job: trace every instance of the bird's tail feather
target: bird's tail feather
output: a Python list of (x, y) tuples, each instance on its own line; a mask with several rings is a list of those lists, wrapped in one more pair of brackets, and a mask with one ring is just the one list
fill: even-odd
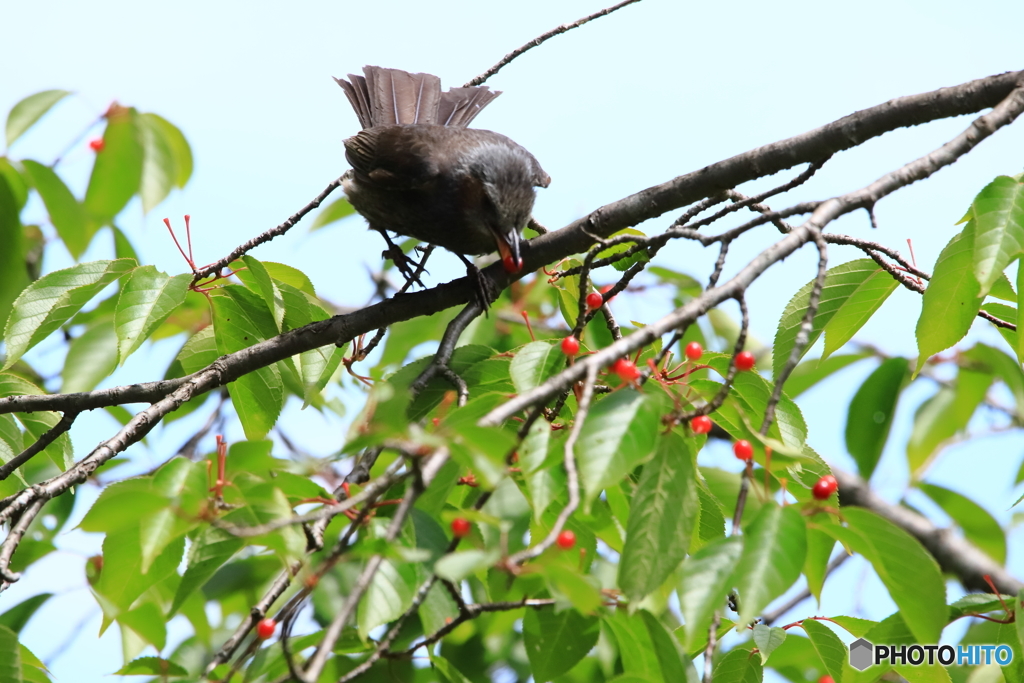
[(485, 86), (466, 88), (453, 88), (442, 94), (439, 77), (422, 73), (414, 74), (400, 70), (366, 65), (363, 76), (349, 74), (349, 80), (335, 79), (344, 90), (364, 129), (378, 126), (408, 124), (437, 124), (454, 127), (466, 127), (479, 112), (500, 93)]

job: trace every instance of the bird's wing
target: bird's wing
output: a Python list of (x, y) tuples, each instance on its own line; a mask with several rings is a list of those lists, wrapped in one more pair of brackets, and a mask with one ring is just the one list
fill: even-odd
[[(431, 154), (431, 136), (423, 132), (426, 127), (385, 126), (367, 129), (344, 141), (347, 159), (360, 179), (388, 189), (411, 189), (427, 186), (435, 180), (440, 171), (436, 160)], [(421, 136), (414, 135), (412, 129), (420, 130)]]

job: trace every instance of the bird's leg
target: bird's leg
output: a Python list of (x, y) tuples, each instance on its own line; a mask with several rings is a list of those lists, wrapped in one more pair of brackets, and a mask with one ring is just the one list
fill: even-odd
[(415, 397), (423, 390), (434, 376), (440, 374), (455, 386), (458, 393), (458, 406), (464, 406), (468, 398), (468, 388), (464, 380), (450, 368), (449, 362), (455, 350), (455, 346), (461, 334), (475, 318), (479, 316), (484, 310), (478, 301), (472, 301), (450, 322), (446, 329), (436, 353), (428, 366), (410, 386), (410, 392)]
[(401, 250), (391, 239), (386, 230), (373, 226), (382, 236), (389, 247), (382, 252), (382, 258), (392, 260), (396, 267), (406, 280), (417, 284), (426, 289), (425, 285), (421, 281), (414, 270), (419, 264)]
[(473, 280), (477, 301), (486, 317), (491, 302), (497, 299), (499, 292), (496, 292), (493, 284), (472, 261), (462, 254), (456, 254), (466, 266), (467, 270), (467, 275)]

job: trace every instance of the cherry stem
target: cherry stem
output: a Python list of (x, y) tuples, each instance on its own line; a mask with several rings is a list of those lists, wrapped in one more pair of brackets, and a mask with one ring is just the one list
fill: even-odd
[(536, 339), (530, 321), (528, 311), (524, 310), (520, 312), (524, 320), (532, 341), (536, 341)]

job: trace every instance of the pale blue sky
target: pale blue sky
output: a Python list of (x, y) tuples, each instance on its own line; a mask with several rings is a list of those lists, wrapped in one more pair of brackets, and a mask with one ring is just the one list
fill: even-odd
[[(290, 215), (345, 169), (341, 141), (358, 129), (343, 92), (331, 81), (369, 63), (439, 74), (446, 85), (460, 85), (539, 33), (601, 8), (593, 1), (448, 2), (120, 2), (4, 2), (0, 65), (0, 113), (31, 92), (61, 87), (78, 92), (10, 152), (47, 161), (113, 100), (164, 116), (182, 129), (192, 144), (197, 166), (191, 184), (147, 216), (134, 204), (120, 218), (147, 260), (172, 273), (183, 267), (159, 220), (191, 213), (198, 261), (210, 261)], [(531, 150), (554, 180), (540, 195), (535, 216), (555, 228), (609, 201), (734, 154), (795, 134), (885, 100), (1022, 67), (1020, 40), (1024, 4), (1009, 0), (984, 5), (948, 2), (758, 2), (702, 3), (647, 0), (537, 47), (501, 71), (488, 85), (506, 91), (475, 123), (502, 132)], [(973, 195), (995, 175), (1018, 173), (1024, 163), (1024, 122), (1018, 122), (936, 177), (884, 200), (876, 207), (880, 230), (873, 234), (863, 213), (845, 217), (832, 228), (877, 239), (902, 250), (912, 237), (919, 265), (929, 270)], [(0, 597), (0, 610), (39, 590), (67, 589), (61, 603), (43, 609), (24, 634), (28, 645), (51, 661), (58, 680), (92, 683), (116, 668), (119, 645), (113, 631), (95, 644), (95, 614), (72, 649), (54, 659), (55, 649), (90, 609), (78, 554), (56, 554), (39, 573)], [(253, 253), (258, 258), (288, 262), (306, 271), (322, 294), (339, 303), (359, 306), (370, 293), (365, 273), (378, 265), (381, 245), (357, 220), (311, 235), (302, 227)], [(854, 189), (942, 144), (968, 124), (967, 117), (894, 133), (835, 158), (794, 200), (817, 199)], [(1019, 432), (946, 451), (929, 478), (972, 496), (1003, 520), (1014, 498), (1010, 487), (1022, 450)], [(803, 402), (816, 450), (840, 466), (850, 466), (841, 441), (848, 399), (870, 367), (847, 370), (844, 385), (810, 393)], [(807, 250), (770, 271), (750, 294), (753, 334), (769, 342), (785, 302), (813, 273), (814, 254)], [(921, 299), (900, 289), (859, 336), (893, 353), (916, 355), (913, 333)], [(907, 477), (901, 460), (913, 409), (928, 393), (920, 388), (904, 399), (877, 482), (890, 497), (898, 495)], [(314, 414), (288, 415), (301, 422), (306, 448), (323, 455), (337, 447), (339, 434)], [(705, 278), (715, 258), (688, 244), (665, 250), (664, 264)], [(117, 383), (149, 379), (174, 350), (139, 353), (116, 378)], [(619, 319), (649, 321), (665, 309), (657, 295), (617, 300)], [(82, 419), (73, 432), (80, 453), (109, 434), (112, 423), (99, 414)], [(92, 154), (82, 145), (68, 156), (63, 170), (83, 187)], [(776, 237), (767, 231), (733, 248), (734, 268)], [(156, 462), (187, 436), (181, 426), (164, 433), (154, 451), (139, 457)], [(874, 589), (860, 606), (867, 617), (883, 617), (891, 608)], [(461, 275), (461, 265), (452, 258), (431, 264), (437, 282)], [(831, 591), (820, 613), (851, 609), (848, 591)], [(91, 553), (96, 541), (79, 532), (65, 537), (66, 547)], [(859, 258), (859, 252), (835, 248), (833, 263)], [(836, 582), (855, 582), (860, 572), (851, 562)], [(1010, 554), (1018, 575), (1024, 575), (1017, 537)], [(98, 243), (86, 258), (106, 257), (108, 245)], [(725, 455), (711, 448), (704, 461), (720, 462)], [(976, 336), (1000, 344), (995, 333), (984, 329)], [(47, 268), (66, 265), (58, 256)], [(644, 229), (664, 227), (668, 217)]]

